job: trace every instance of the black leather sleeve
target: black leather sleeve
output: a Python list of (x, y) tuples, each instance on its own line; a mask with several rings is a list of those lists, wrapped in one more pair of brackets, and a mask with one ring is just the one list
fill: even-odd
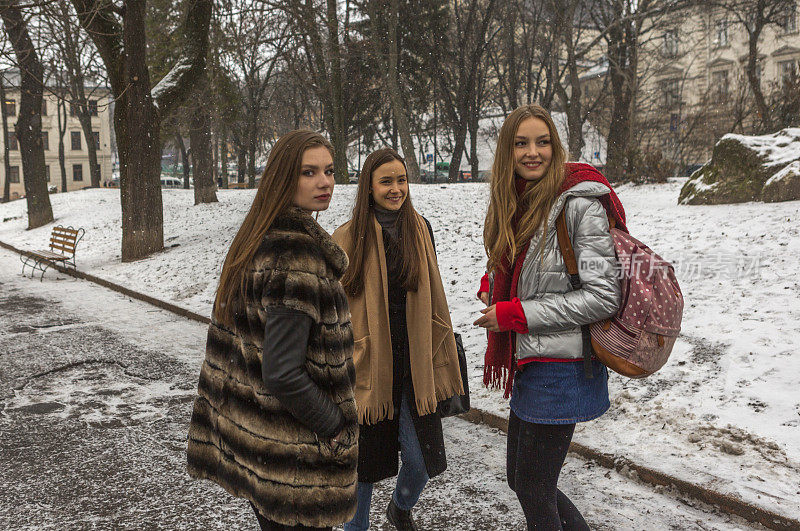
[(312, 318), (303, 312), (285, 307), (269, 307), (267, 311), (262, 354), (262, 375), (265, 386), (295, 418), (321, 437), (329, 438), (339, 433), (344, 423), (344, 418), (340, 409), (312, 380), (305, 368), (306, 354), (309, 335), (313, 322)]

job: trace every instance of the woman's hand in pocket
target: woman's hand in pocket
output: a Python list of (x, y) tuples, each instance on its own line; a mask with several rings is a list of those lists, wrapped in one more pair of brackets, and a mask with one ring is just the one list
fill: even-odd
[(500, 332), (500, 330), (497, 319), (496, 310), (496, 305), (492, 305), (480, 310), (483, 315), (474, 322), (474, 325), (484, 328), (492, 332)]

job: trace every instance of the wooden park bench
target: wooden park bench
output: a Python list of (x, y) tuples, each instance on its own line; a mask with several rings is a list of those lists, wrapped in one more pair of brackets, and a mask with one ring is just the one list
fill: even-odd
[(85, 232), (83, 228), (57, 226), (52, 229), (49, 250), (25, 251), (20, 257), (23, 264), (22, 269), (23, 276), (26, 267), (31, 266), (31, 279), (37, 270), (41, 271), (40, 282), (46, 270), (50, 267), (59, 264), (65, 267), (70, 266), (76, 270), (75, 255), (75, 250), (78, 243), (82, 238)]

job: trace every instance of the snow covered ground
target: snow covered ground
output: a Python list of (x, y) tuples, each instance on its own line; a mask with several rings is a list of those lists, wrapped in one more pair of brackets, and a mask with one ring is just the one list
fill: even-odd
[[(674, 179), (667, 185), (623, 186), (618, 191), (627, 212), (630, 231), (675, 265), (686, 301), (682, 335), (668, 364), (657, 375), (638, 382), (611, 375), (612, 411), (597, 421), (580, 426), (575, 440), (606, 452), (622, 455), (677, 476), (730, 493), (796, 519), (800, 512), (800, 394), (797, 389), (797, 376), (800, 372), (800, 300), (796, 268), (800, 260), (800, 202), (706, 206), (677, 206), (678, 193), (685, 179)], [(79, 247), (79, 269), (208, 315), (223, 257), (255, 192), (242, 190), (219, 191), (220, 204), (193, 206), (192, 191), (164, 190), (165, 251), (147, 259), (129, 264), (119, 263), (120, 215), (118, 191), (98, 189), (51, 196), (57, 224), (83, 226), (88, 233)], [(482, 226), (488, 195), (487, 184), (412, 185), (414, 205), (433, 225), (441, 268), (456, 329), (465, 337), (475, 406), (505, 416), (508, 408), (499, 391), (483, 389), (481, 382), (485, 334), (472, 326), (480, 308), (474, 294), (483, 271)], [(41, 248), (46, 244), (52, 226), (26, 231), (25, 201), (0, 205), (0, 240), (22, 248)], [(319, 223), (331, 230), (347, 220), (356, 187), (338, 186), (331, 209), (320, 214)]]
[[(191, 480), (185, 470), (185, 443), (207, 327), (84, 281), (52, 274), (41, 283), (16, 275), (17, 256), (0, 248), (0, 463), (0, 529), (33, 531), (71, 529), (255, 529), (255, 518), (246, 502), (231, 496), (210, 482)], [(497, 430), (453, 418), (443, 420), (449, 469), (429, 482), (414, 513), (422, 529), (487, 531), (524, 529), (524, 516), (505, 479), (505, 436)], [(558, 485), (582, 511), (592, 529), (705, 530), (751, 529), (747, 522), (665, 488), (653, 489), (629, 474), (611, 471), (573, 455), (568, 457)], [(388, 479), (377, 484), (372, 503), (373, 529), (390, 529), (383, 513), (395, 483)]]

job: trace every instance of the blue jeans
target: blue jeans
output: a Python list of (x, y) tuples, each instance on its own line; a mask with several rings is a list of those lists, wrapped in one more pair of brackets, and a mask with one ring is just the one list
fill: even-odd
[[(398, 419), (399, 424), (398, 433), (402, 464), (398, 473), (396, 485), (392, 498), (397, 507), (405, 511), (411, 510), (417, 502), (425, 486), (429, 479), (420, 445), (411, 416), (408, 395), (404, 391)], [(357, 510), (352, 520), (344, 524), (344, 531), (364, 531), (369, 529), (369, 519), (370, 505), (374, 484), (359, 482), (357, 486)]]

